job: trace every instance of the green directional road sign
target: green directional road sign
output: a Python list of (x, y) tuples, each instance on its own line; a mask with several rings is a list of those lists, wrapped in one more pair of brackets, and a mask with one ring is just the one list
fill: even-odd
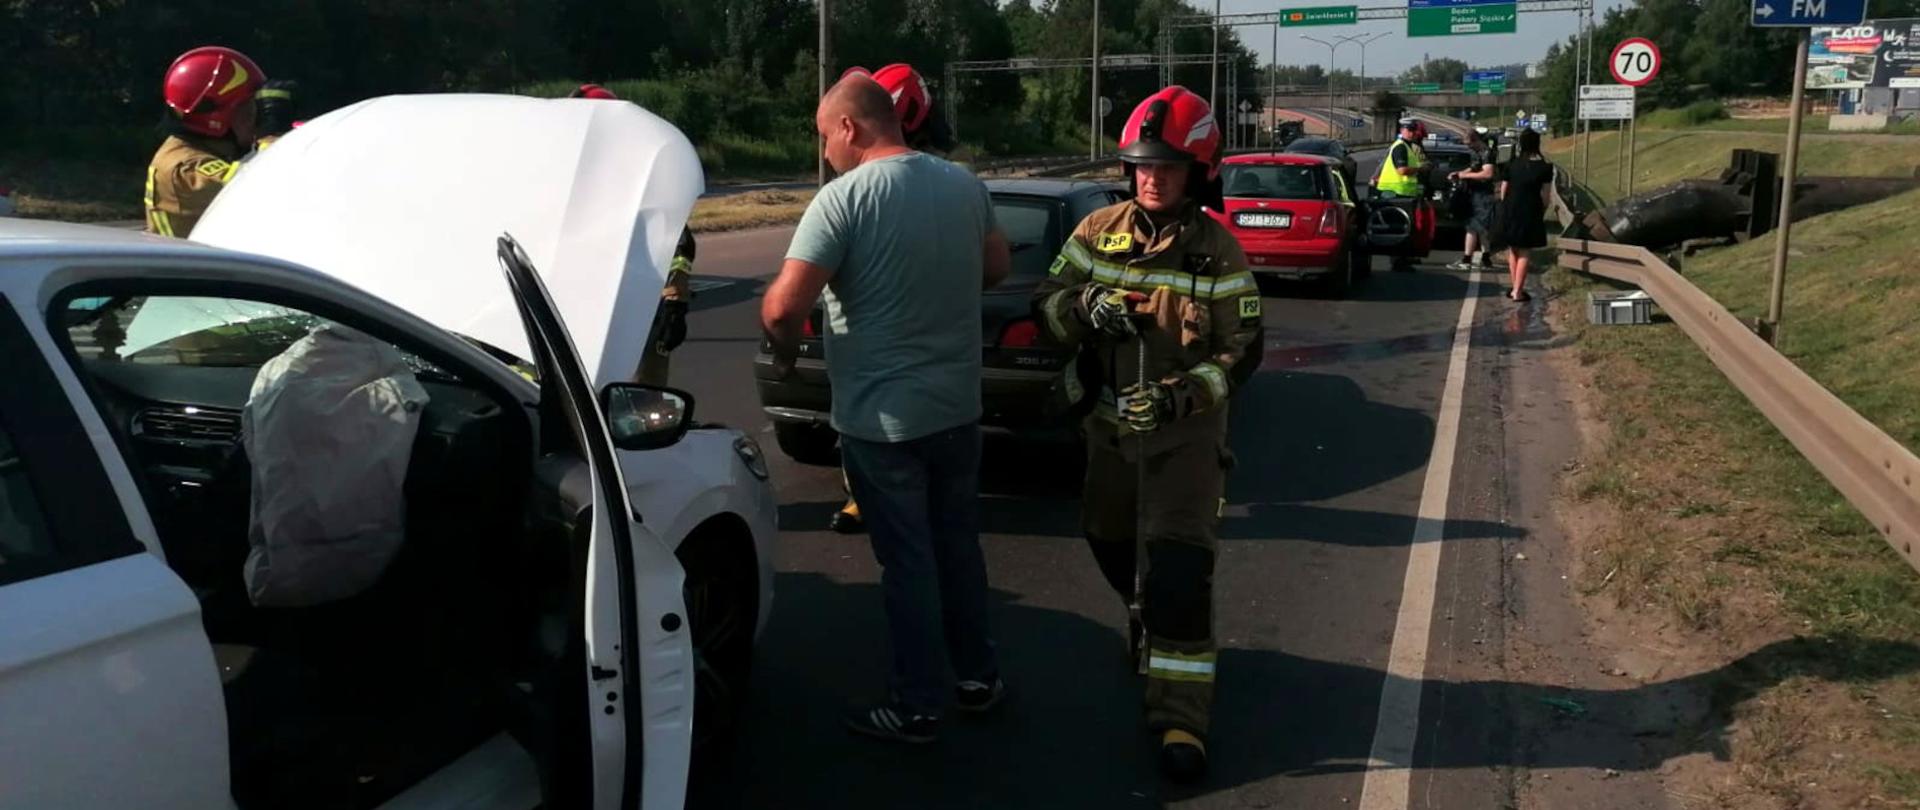
[(1517, 18), (1517, 5), (1512, 3), (1429, 7), (1409, 7), (1407, 37), (1476, 34), (1515, 33)]
[(1440, 91), (1440, 83), (1411, 83), (1407, 85), (1408, 92), (1423, 93), (1436, 93)]
[(1463, 92), (1468, 95), (1485, 94), (1495, 95), (1502, 94), (1506, 91), (1506, 74), (1501, 71), (1475, 71), (1465, 73), (1463, 79)]
[(1281, 27), (1353, 24), (1357, 22), (1357, 6), (1331, 6), (1288, 9), (1280, 11)]

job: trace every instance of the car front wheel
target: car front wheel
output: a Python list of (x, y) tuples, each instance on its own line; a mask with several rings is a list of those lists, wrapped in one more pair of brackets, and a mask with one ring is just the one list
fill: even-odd
[(694, 652), (695, 699), (693, 741), (694, 768), (705, 776), (714, 776), (724, 771), (741, 726), (752, 664), (752, 648), (758, 615), (759, 592), (752, 543), (725, 527), (708, 525), (686, 538), (677, 553), (685, 572), (683, 595)]

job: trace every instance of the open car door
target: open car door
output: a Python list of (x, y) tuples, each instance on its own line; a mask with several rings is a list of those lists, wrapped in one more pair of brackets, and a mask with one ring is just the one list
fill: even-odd
[(592, 480), (592, 523), (586, 570), (585, 628), (587, 705), (593, 810), (678, 809), (684, 805), (692, 735), (695, 666), (682, 589), (684, 573), (671, 548), (645, 528), (630, 503), (617, 460), (609, 422), (552, 299), (522, 248), (509, 235), (498, 239), (498, 258), (516, 300), (540, 379), (539, 438), (541, 453), (576, 451), (588, 465)]

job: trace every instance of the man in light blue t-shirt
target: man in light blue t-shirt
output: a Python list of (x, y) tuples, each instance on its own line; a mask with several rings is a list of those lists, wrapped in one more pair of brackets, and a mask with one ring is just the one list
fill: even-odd
[(977, 535), (981, 353), (980, 293), (1008, 275), (1011, 255), (983, 185), (965, 169), (906, 147), (889, 95), (865, 75), (851, 75), (824, 96), (816, 120), (828, 161), (842, 176), (822, 188), (802, 218), (779, 276), (764, 295), (762, 315), (777, 370), (790, 372), (807, 314), (824, 289), (826, 302), (825, 345), (833, 427), (840, 432), (844, 466), (879, 560), (894, 663), (888, 703), (848, 715), (847, 724), (856, 732), (903, 742), (933, 741), (946, 697), (942, 650), (958, 681), (951, 700), (960, 710), (983, 711), (997, 704), (1004, 691), (988, 626), (986, 570)]

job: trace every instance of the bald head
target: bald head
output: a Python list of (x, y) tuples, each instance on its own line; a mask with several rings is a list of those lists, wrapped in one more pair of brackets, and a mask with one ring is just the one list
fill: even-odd
[(826, 156), (837, 172), (845, 173), (868, 159), (868, 152), (894, 153), (905, 149), (905, 140), (889, 94), (868, 76), (857, 74), (844, 77), (830, 88), (821, 101), (816, 117), (816, 125), (825, 142)]

